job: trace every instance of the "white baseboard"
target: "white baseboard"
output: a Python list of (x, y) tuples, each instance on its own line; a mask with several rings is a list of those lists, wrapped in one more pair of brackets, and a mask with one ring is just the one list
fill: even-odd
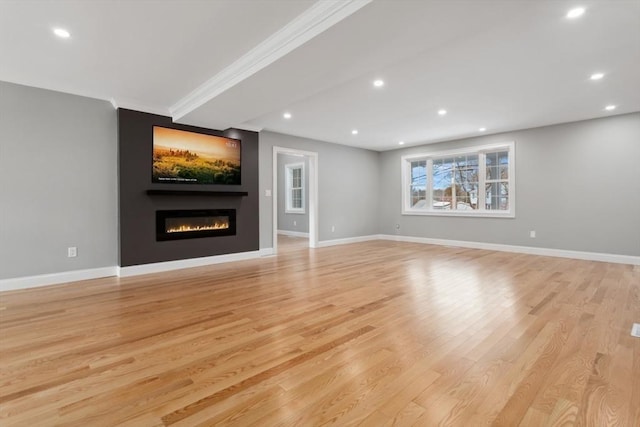
[(301, 237), (308, 238), (310, 233), (306, 232), (301, 232), (285, 230), (277, 230), (277, 234), (295, 237)]
[(321, 241), (318, 242), (318, 246), (319, 248), (323, 247), (327, 247), (331, 246), (348, 244), (357, 243), (375, 240), (379, 240), (381, 235), (369, 235), (367, 236), (362, 236), (347, 238), (338, 239)]
[(273, 248), (261, 248), (260, 251), (260, 256), (262, 257), (271, 256), (275, 255), (275, 252)]
[[(46, 286), (113, 276), (125, 277), (215, 264), (253, 259), (274, 255), (274, 248), (264, 248), (256, 251), (157, 263), (126, 267), (106, 267), (6, 279), (0, 279), (0, 292)], [(447, 246), (498, 251), (556, 257), (624, 264), (640, 265), (640, 256), (634, 256), (555, 249), (487, 243), (418, 237), (395, 235), (370, 235), (323, 241), (318, 243), (318, 247), (326, 247), (377, 240), (384, 240)]]
[(71, 282), (100, 278), (112, 276), (116, 276), (117, 270), (116, 266), (91, 269), (77, 270), (64, 272), (14, 278), (0, 280), (0, 291), (18, 290), (66, 283)]
[(208, 265), (252, 259), (274, 255), (274, 248), (266, 248), (255, 251), (190, 259), (123, 267), (116, 266), (92, 269), (80, 270), (49, 274), (5, 279), (0, 279), (0, 292), (4, 291), (25, 289), (29, 288), (56, 285), (72, 282), (114, 276), (125, 277), (158, 272)]
[(595, 261), (624, 264), (640, 265), (640, 256), (633, 256), (579, 251), (534, 247), (476, 242), (429, 238), (395, 235), (378, 235), (379, 239), (386, 240), (417, 243), (468, 248), (489, 250), (555, 257), (568, 258)]
[(121, 277), (126, 277), (182, 269), (216, 264), (260, 258), (262, 255), (261, 251), (244, 252), (188, 259), (146, 264), (123, 267), (118, 267), (117, 275)]

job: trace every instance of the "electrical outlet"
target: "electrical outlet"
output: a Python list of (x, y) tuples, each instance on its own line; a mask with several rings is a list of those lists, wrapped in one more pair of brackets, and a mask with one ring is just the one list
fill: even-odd
[(296, 226), (297, 225), (297, 221), (293, 221), (293, 225)]
[(267, 197), (271, 197), (272, 195), (272, 191), (270, 189), (266, 189), (268, 190), (265, 190), (265, 196)]
[(331, 232), (335, 232), (335, 225), (332, 225), (331, 230)]
[(67, 256), (71, 258), (72, 257), (76, 257), (77, 255), (77, 247), (68, 247), (68, 252)]
[(529, 234), (530, 236), (530, 238), (536, 238), (536, 232), (535, 230), (531, 230)]

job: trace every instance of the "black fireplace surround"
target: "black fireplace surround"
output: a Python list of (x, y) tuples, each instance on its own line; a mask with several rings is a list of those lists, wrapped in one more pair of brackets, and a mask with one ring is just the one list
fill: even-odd
[[(118, 262), (120, 267), (126, 267), (257, 251), (259, 247), (259, 219), (258, 158), (259, 133), (240, 129), (214, 130), (174, 123), (170, 117), (123, 109), (118, 109), (118, 170), (119, 192), (119, 245)], [(152, 183), (153, 155), (153, 126), (172, 128), (241, 140), (242, 174), (241, 185), (217, 185)], [(180, 239), (158, 240), (156, 216), (158, 211), (173, 210), (209, 210), (214, 209), (224, 210), (235, 209), (235, 226), (232, 218), (227, 230), (205, 230), (214, 232), (205, 234), (208, 238), (182, 238), (195, 232), (171, 233), (166, 234), (181, 234)], [(203, 235), (196, 229), (194, 236)]]
[(196, 210), (162, 210), (156, 211), (156, 240), (161, 241), (236, 235), (236, 209), (198, 209)]

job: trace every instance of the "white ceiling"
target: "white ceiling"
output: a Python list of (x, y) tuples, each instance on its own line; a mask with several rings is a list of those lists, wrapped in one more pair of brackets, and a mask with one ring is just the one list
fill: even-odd
[[(454, 1), (353, 0), (325, 1), (302, 0), (128, 1), (0, 1), (0, 80), (110, 100), (119, 106), (173, 116), (178, 122), (219, 129), (231, 127), (262, 129), (377, 150), (395, 149), (401, 139), (408, 145), (435, 142), (477, 135), (481, 126), (493, 133), (636, 111), (640, 111), (640, 1), (607, 0), (587, 1), (458, 0)], [(56, 26), (67, 28), (73, 35), (67, 41), (56, 38), (50, 30)], [(570, 21), (564, 14), (576, 5), (586, 8), (584, 16)], [(385, 86), (376, 90), (371, 84), (375, 78), (385, 79)], [(595, 72), (606, 73), (601, 81), (591, 81), (588, 77)], [(607, 104), (618, 105), (612, 113), (603, 110)], [(449, 111), (445, 117), (436, 114), (441, 107)], [(287, 121), (281, 114), (289, 110), (293, 117)]]

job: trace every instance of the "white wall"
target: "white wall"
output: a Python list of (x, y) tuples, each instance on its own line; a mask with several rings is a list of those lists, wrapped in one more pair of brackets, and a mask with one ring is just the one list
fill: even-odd
[[(513, 245), (636, 256), (640, 256), (640, 113), (624, 115), (505, 133), (385, 152), (380, 154), (380, 233), (432, 238)], [(442, 151), (480, 144), (500, 143), (515, 140), (516, 164), (516, 219), (401, 215), (401, 156), (407, 154)], [(533, 240), (529, 236), (530, 230), (535, 230), (537, 237)]]
[[(0, 82), (0, 279), (11, 278), (115, 266), (117, 257), (117, 213), (116, 112), (108, 102), (13, 84)], [(77, 246), (77, 258), (68, 258), (66, 249), (71, 246)]]
[[(273, 220), (273, 198), (265, 196), (265, 190), (271, 190), (272, 180), (273, 147), (277, 146), (315, 152), (318, 152), (319, 241), (323, 241), (376, 234), (378, 230), (378, 223), (376, 211), (378, 204), (378, 152), (270, 132), (261, 132), (259, 148), (260, 204), (260, 247), (264, 249), (272, 247)], [(335, 225), (335, 232), (330, 230)]]

